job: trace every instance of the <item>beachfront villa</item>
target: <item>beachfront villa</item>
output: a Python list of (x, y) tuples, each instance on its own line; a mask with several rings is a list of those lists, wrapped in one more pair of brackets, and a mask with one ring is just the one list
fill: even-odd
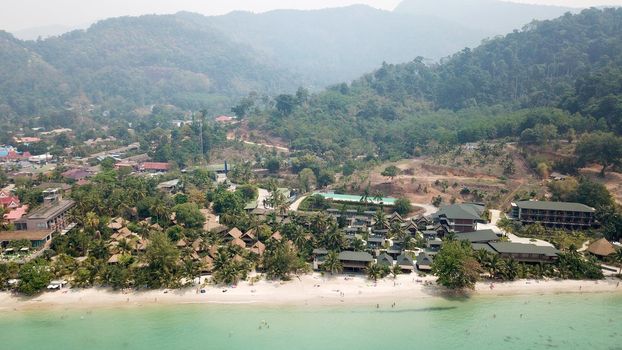
[(487, 243), (473, 243), (472, 246), (474, 250), (485, 250), (504, 259), (512, 259), (518, 262), (527, 263), (550, 263), (555, 262), (558, 258), (560, 251), (553, 247), (549, 246), (540, 246), (532, 244), (528, 244), (508, 242), (489, 242)]
[(424, 252), (422, 252), (417, 256), (416, 263), (416, 268), (421, 271), (431, 271), (432, 268), (433, 258), (432, 256)]
[(521, 201), (512, 204), (511, 217), (525, 225), (532, 224), (540, 224), (549, 228), (557, 228), (569, 230), (580, 230), (593, 227), (598, 224), (595, 218), (595, 209), (586, 205), (578, 203), (562, 202), (536, 201)]

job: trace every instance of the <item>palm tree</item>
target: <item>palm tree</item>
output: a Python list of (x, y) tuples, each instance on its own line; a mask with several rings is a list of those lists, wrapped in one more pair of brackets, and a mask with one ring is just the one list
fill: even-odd
[(515, 280), (519, 275), (519, 265), (517, 261), (513, 259), (511, 259), (506, 262), (505, 266), (506, 278), (511, 281)]
[(169, 208), (166, 205), (163, 200), (157, 199), (153, 204), (150, 209), (151, 213), (156, 217), (158, 221), (166, 220), (169, 218), (170, 214)]
[(300, 252), (305, 252), (307, 247), (308, 247), (310, 242), (308, 238), (307, 239), (307, 234), (301, 226), (295, 226), (294, 230), (293, 231), (290, 236), (291, 240)]
[(501, 270), (501, 261), (498, 255), (494, 254), (496, 255), (492, 255), (488, 262), (488, 270), (491, 276), (491, 277), (495, 278), (497, 277)]
[(482, 267), (487, 267), (487, 264), (490, 258), (490, 253), (484, 249), (479, 249), (479, 250), (475, 252), (475, 257)]
[(332, 251), (328, 253), (328, 254), (325, 258), (324, 262), (322, 265), (322, 270), (330, 273), (333, 274), (341, 273), (343, 271), (343, 267), (340, 260), (339, 259), (339, 255), (336, 251)]
[(383, 271), (383, 267), (379, 265), (376, 263), (371, 263), (367, 268), (366, 270), (368, 278), (374, 281), (376, 283), (378, 279), (382, 277)]
[(364, 190), (362, 195), (360, 199), (360, 202), (366, 205), (369, 201), (370, 193), (370, 185), (368, 184), (366, 188)]
[(96, 230), (99, 225), (100, 221), (99, 218), (96, 213), (95, 213), (91, 211), (87, 213), (84, 220), (84, 224), (88, 231), (92, 233)]
[(397, 264), (395, 264), (395, 265), (391, 267), (390, 271), (394, 279), (394, 280), (398, 277), (396, 276), (402, 273), (402, 271), (401, 267)]
[(379, 204), (380, 208), (380, 210), (384, 212), (383, 194), (379, 191), (376, 191), (373, 197), (373, 201), (378, 204)]
[(326, 232), (320, 237), (321, 242), (323, 247), (330, 250), (339, 251), (345, 246), (345, 238), (342, 232), (334, 228)]
[(374, 216), (374, 227), (377, 229), (383, 229), (389, 227), (389, 225), (384, 212), (380, 210), (377, 210)]
[(353, 240), (350, 246), (350, 248), (354, 251), (364, 251), (366, 247), (364, 242), (363, 241), (363, 240), (357, 238)]
[(446, 234), (444, 238), (445, 238), (446, 241), (454, 241), (456, 240), (456, 236), (455, 232), (451, 231)]
[(399, 241), (404, 241), (405, 239), (409, 234), (399, 222), (395, 222), (390, 225), (389, 232), (389, 237)]

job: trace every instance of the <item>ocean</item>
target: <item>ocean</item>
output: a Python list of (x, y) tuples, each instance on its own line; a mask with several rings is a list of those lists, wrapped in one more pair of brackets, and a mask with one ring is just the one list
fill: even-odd
[(622, 349), (622, 294), (588, 294), (581, 295), (543, 295), (496, 297), (477, 297), (451, 300), (438, 298), (397, 302), (394, 307), (390, 304), (346, 306), (291, 306), (191, 304), (110, 309), (6, 311), (0, 314), (0, 349), (70, 350), (75, 349), (134, 349), (138, 350), (173, 349), (311, 349), (316, 350), (341, 349), (372, 350), (385, 349), (522, 349)]

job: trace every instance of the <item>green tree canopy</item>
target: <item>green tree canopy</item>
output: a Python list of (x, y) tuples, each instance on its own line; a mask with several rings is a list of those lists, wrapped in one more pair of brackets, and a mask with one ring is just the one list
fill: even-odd
[(432, 273), (438, 277), (437, 283), (451, 289), (464, 289), (466, 288), (473, 289), (481, 271), (481, 266), (474, 257), (470, 244), (456, 241), (445, 241), (443, 246), (439, 252), (434, 258), (432, 266)]

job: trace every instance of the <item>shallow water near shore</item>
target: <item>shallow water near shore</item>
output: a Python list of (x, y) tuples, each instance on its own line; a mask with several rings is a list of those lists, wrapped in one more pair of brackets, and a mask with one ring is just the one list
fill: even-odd
[(192, 304), (109, 309), (78, 310), (4, 311), (0, 316), (0, 340), (2, 349), (214, 349), (377, 349), (381, 348), (474, 349), (576, 349), (581, 348), (604, 349), (620, 349), (622, 342), (622, 294), (542, 295), (499, 297), (479, 297), (451, 300), (439, 298), (397, 302), (393, 304), (345, 306), (289, 306)]

